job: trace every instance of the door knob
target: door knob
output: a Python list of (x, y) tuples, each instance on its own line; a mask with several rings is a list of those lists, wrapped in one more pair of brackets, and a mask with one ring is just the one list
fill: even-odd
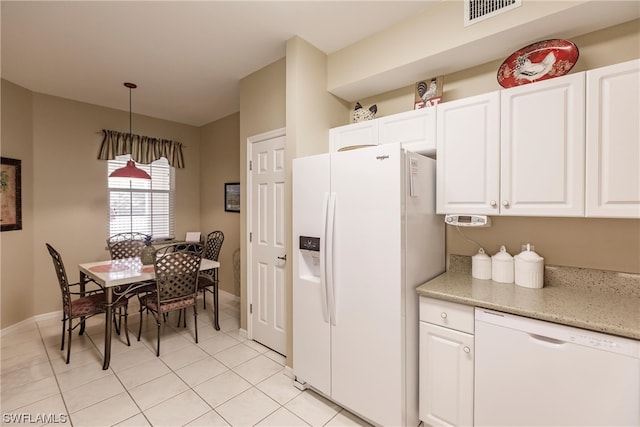
[(287, 257), (286, 258), (286, 253), (285, 255), (281, 257), (282, 256), (278, 256), (277, 259), (281, 260), (286, 261)]

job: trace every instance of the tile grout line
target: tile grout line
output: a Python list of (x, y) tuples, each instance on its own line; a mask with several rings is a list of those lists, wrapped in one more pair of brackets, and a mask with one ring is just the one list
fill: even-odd
[[(300, 394), (297, 394), (293, 397), (289, 397), (282, 403), (266, 392), (261, 390), (258, 386), (263, 383), (279, 375), (283, 375), (286, 368), (286, 358), (277, 358), (277, 353), (265, 346), (258, 347), (247, 344), (254, 342), (244, 337), (241, 341), (236, 333), (225, 331), (224, 328), (220, 331), (220, 335), (206, 335), (205, 341), (215, 338), (216, 336), (225, 337), (237, 341), (231, 347), (223, 348), (212, 354), (199, 346), (200, 342), (195, 346), (206, 355), (206, 359), (210, 358), (218, 363), (225, 368), (225, 372), (230, 372), (240, 377), (249, 384), (248, 388), (234, 396), (227, 398), (224, 402), (218, 403), (217, 408), (225, 404), (234, 398), (252, 389), (275, 404), (275, 409), (261, 418), (257, 423), (262, 422), (275, 413), (283, 409), (288, 413), (307, 423), (309, 422), (302, 416), (284, 406), (296, 398)], [(193, 422), (210, 411), (217, 416), (229, 424), (232, 424), (193, 388), (196, 386), (191, 386), (186, 379), (179, 375), (177, 371), (205, 359), (198, 359), (178, 368), (174, 368), (169, 363), (160, 357), (162, 364), (172, 375), (177, 376), (182, 384), (186, 386), (186, 390), (155, 404), (146, 410), (158, 407), (168, 400), (189, 391), (206, 405), (202, 409), (208, 408), (207, 412), (190, 420), (186, 424)], [(54, 367), (53, 358), (53, 354), (55, 343), (51, 339), (57, 334), (53, 333), (49, 334), (47, 339), (51, 340), (53, 345), (49, 349), (45, 342), (43, 331), (46, 325), (42, 325), (36, 322), (36, 326), (38, 333), (39, 343), (44, 349), (48, 364), (54, 377), (58, 391), (57, 394), (60, 398), (65, 409), (69, 424), (73, 425), (69, 411), (69, 407), (62, 391), (59, 375), (69, 371), (57, 372)], [(235, 370), (244, 364), (259, 358), (259, 356), (264, 356), (264, 359), (274, 363), (279, 366), (278, 370), (263, 378), (257, 380), (255, 384), (249, 378), (255, 378), (255, 375), (250, 375), (246, 378), (239, 372)], [(238, 345), (241, 344), (245, 347), (257, 353), (233, 367), (226, 364), (234, 361), (226, 357), (227, 363), (217, 358), (216, 354), (223, 352)], [(126, 387), (120, 374), (110, 366), (109, 371), (109, 375), (114, 375), (115, 378), (133, 402), (138, 413), (117, 422), (122, 423), (141, 414), (149, 425), (153, 425), (147, 415), (142, 409), (139, 404), (133, 397), (128, 387)], [(93, 328), (89, 327), (85, 334), (91, 345), (85, 350), (90, 351), (97, 351), (98, 354), (102, 354), (98, 341), (100, 334), (96, 326), (92, 324)], [(186, 339), (185, 334), (193, 334), (193, 325), (189, 324), (186, 329), (181, 327), (176, 328), (169, 321), (163, 329), (164, 334), (168, 331), (175, 333), (182, 338)], [(155, 356), (155, 352), (149, 340), (141, 340), (143, 345), (140, 347), (151, 353)], [(345, 410), (343, 408), (338, 407), (338, 411), (326, 422), (322, 425), (329, 423)], [(105, 401), (108, 399), (103, 399), (99, 402), (95, 402), (88, 406), (77, 411), (80, 411)], [(237, 317), (237, 313), (226, 313), (231, 317)], [(179, 351), (179, 349), (175, 349), (166, 354)], [(99, 380), (99, 378), (88, 382), (87, 384)], [(214, 378), (224, 373), (222, 372), (211, 378)], [(134, 337), (134, 343), (137, 336), (137, 332)], [(201, 319), (205, 316), (198, 316)], [(129, 325), (135, 328), (136, 325)], [(53, 324), (51, 327), (53, 332)], [(176, 359), (177, 363), (181, 363)]]
[[(43, 349), (47, 357), (47, 360), (51, 369), (51, 372), (57, 385), (59, 397), (63, 404), (65, 409), (68, 422), (73, 426), (71, 419), (69, 408), (62, 392), (61, 386), (59, 381), (50, 356), (49, 350), (45, 344), (45, 340), (42, 334), (40, 326), (38, 322), (34, 322), (37, 329)], [(52, 396), (50, 396), (45, 398), (46, 399)], [(71, 345), (68, 342), (67, 345)], [(37, 403), (36, 401), (31, 403)]]

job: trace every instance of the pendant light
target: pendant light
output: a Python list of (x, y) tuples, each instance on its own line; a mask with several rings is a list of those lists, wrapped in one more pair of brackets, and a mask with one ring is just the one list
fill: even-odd
[[(151, 179), (150, 175), (145, 171), (136, 167), (134, 160), (128, 160), (126, 166), (115, 170), (108, 177), (128, 178)], [(125, 87), (129, 88), (129, 137), (132, 142), (132, 130), (131, 126), (132, 120), (131, 97), (131, 89), (137, 88), (137, 84), (126, 82), (124, 84)]]

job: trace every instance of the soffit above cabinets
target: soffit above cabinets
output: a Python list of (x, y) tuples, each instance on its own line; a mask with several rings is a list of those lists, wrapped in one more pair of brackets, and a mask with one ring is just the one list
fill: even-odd
[[(636, 1), (587, 1), (543, 2), (528, 0), (521, 7), (465, 28), (463, 20), (463, 2), (443, 2), (402, 25), (391, 28), (330, 55), (328, 63), (328, 91), (347, 101), (352, 102), (412, 84), (427, 77), (449, 74), (499, 59), (504, 59), (516, 50), (533, 42), (553, 38), (568, 39), (640, 18), (640, 8)], [(383, 51), (386, 48), (390, 55), (367, 55), (367, 52)], [(362, 58), (357, 68), (353, 67), (352, 57)], [(416, 38), (417, 28), (423, 28), (423, 36)], [(430, 21), (430, 16), (442, 17), (443, 23), (435, 19)], [(389, 52), (388, 45), (398, 46)]]

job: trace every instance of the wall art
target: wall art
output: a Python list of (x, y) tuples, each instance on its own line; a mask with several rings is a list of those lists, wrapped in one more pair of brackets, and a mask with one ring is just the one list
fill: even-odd
[(232, 212), (240, 212), (240, 183), (225, 183), (225, 211)]
[(0, 219), (1, 231), (22, 230), (21, 182), (21, 160), (1, 157), (0, 180)]

